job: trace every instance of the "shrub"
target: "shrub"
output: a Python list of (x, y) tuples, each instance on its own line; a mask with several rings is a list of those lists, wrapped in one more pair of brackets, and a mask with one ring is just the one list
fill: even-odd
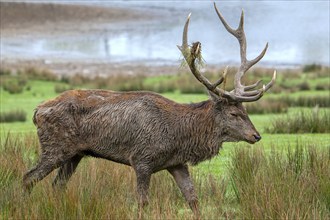
[(330, 173), (330, 150), (326, 148), (318, 148), (313, 144), (303, 144), (298, 142), (293, 146), (287, 146), (287, 152), (285, 153), (274, 148), (268, 153), (265, 153), (262, 148), (236, 148), (232, 154), (232, 161), (229, 167), (229, 173), (233, 190), (239, 203), (239, 209), (242, 217), (248, 219), (318, 219), (325, 219), (329, 218), (330, 212), (330, 183), (329, 179)]
[(322, 69), (322, 66), (317, 64), (308, 64), (310, 65), (305, 65), (303, 68), (303, 72), (313, 72), (318, 71)]
[(63, 74), (60, 78), (60, 82), (68, 84), (70, 83), (70, 79), (71, 77), (64, 75)]
[(2, 85), (4, 90), (9, 92), (11, 94), (15, 94), (22, 93), (24, 89), (25, 84), (21, 81), (12, 79), (7, 79), (9, 80), (5, 80)]
[(326, 83), (321, 83), (323, 84), (320, 83), (315, 86), (315, 90), (321, 91), (322, 90), (330, 90), (330, 86), (328, 82), (328, 84)]
[(26, 112), (23, 110), (17, 109), (19, 110), (14, 110), (7, 112), (1, 112), (0, 115), (0, 121), (1, 123), (10, 122), (25, 122), (26, 120)]
[(304, 81), (306, 82), (303, 82), (297, 85), (297, 86), (300, 91), (304, 91), (311, 90), (311, 88), (308, 82)]
[(307, 112), (305, 111), (301, 111), (294, 115), (288, 114), (285, 117), (277, 118), (272, 122), (271, 126), (266, 128), (266, 132), (273, 133), (330, 133), (330, 114), (326, 111), (319, 111), (318, 106), (311, 111)]

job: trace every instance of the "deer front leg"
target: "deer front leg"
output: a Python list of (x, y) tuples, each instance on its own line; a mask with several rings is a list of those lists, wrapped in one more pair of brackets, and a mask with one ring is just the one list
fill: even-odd
[(194, 187), (190, 177), (187, 165), (179, 165), (174, 167), (168, 168), (168, 170), (174, 178), (178, 186), (183, 194), (194, 214), (197, 219), (200, 219), (200, 214), (198, 204), (198, 199), (194, 189)]
[(83, 156), (79, 155), (76, 155), (73, 157), (60, 167), (57, 175), (54, 180), (52, 185), (53, 185), (54, 188), (65, 189), (67, 183), (70, 178), (75, 171), (79, 163)]

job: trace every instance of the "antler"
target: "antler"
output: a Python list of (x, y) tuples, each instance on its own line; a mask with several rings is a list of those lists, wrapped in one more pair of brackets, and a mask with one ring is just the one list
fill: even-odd
[(251, 60), (247, 60), (246, 55), (246, 39), (244, 31), (244, 12), (242, 11), (239, 27), (235, 30), (230, 27), (226, 22), (223, 17), (218, 11), (215, 2), (214, 5), (217, 14), (223, 24), (229, 33), (233, 35), (238, 39), (240, 47), (241, 63), (237, 73), (235, 75), (235, 79), (234, 83), (235, 89), (229, 92), (217, 87), (222, 83), (226, 75), (227, 71), (227, 66), (224, 72), (222, 77), (215, 83), (213, 84), (206, 78), (201, 74), (196, 66), (196, 59), (200, 54), (201, 49), (201, 45), (198, 41), (191, 46), (188, 45), (188, 29), (191, 13), (188, 17), (184, 27), (183, 33), (182, 46), (178, 46), (184, 57), (190, 69), (193, 74), (201, 83), (205, 85), (208, 90), (220, 96), (241, 102), (251, 102), (260, 99), (267, 90), (272, 87), (275, 82), (276, 76), (276, 71), (274, 71), (273, 78), (267, 85), (263, 85), (262, 89), (252, 90), (260, 84), (261, 80), (260, 80), (254, 84), (246, 86), (242, 85), (241, 81), (240, 81), (244, 74), (255, 64), (262, 59), (268, 47), (268, 42), (262, 52), (255, 59)]

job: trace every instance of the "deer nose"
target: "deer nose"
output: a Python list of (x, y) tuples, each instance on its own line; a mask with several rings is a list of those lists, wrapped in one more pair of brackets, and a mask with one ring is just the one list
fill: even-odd
[(253, 135), (256, 140), (256, 141), (260, 141), (261, 140), (261, 136), (259, 134), (255, 134)]

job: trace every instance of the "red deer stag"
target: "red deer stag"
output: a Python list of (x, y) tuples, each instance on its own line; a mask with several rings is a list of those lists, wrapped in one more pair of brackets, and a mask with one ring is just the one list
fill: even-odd
[(24, 189), (30, 191), (34, 185), (55, 169), (59, 168), (58, 173), (53, 183), (55, 185), (64, 186), (74, 172), (81, 159), (85, 156), (92, 156), (106, 159), (127, 165), (132, 166), (136, 174), (138, 199), (140, 210), (148, 201), (148, 191), (151, 174), (166, 169), (173, 177), (195, 215), (199, 216), (198, 200), (189, 173), (187, 164), (195, 165), (202, 161), (207, 160), (217, 155), (223, 142), (232, 142), (245, 141), (252, 144), (260, 140), (260, 135), (250, 120), (242, 102), (250, 102), (257, 101), (275, 83), (276, 71), (271, 81), (260, 89), (254, 89), (259, 85), (260, 81), (252, 85), (244, 86), (241, 82), (242, 76), (263, 57), (267, 49), (267, 45), (258, 57), (252, 60), (246, 60), (246, 39), (243, 26), (244, 22), (243, 11), (240, 20), (239, 27), (235, 30), (228, 25), (214, 4), (216, 12), (227, 31), (238, 39), (240, 47), (241, 64), (235, 76), (234, 90), (226, 91), (218, 87), (223, 82), (226, 72), (217, 82), (212, 83), (201, 74), (196, 64), (196, 59), (200, 49), (199, 41), (189, 47), (187, 36), (190, 15), (184, 26), (182, 45), (178, 46), (182, 53), (192, 73), (207, 89), (210, 95), (210, 99), (196, 104), (180, 104), (167, 99), (160, 95), (150, 92), (119, 92), (103, 90), (74, 90), (65, 92), (54, 99), (41, 104), (36, 108), (33, 120), (37, 128), (41, 149), (41, 155), (38, 164), (24, 175), (23, 179)]

